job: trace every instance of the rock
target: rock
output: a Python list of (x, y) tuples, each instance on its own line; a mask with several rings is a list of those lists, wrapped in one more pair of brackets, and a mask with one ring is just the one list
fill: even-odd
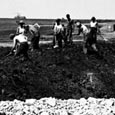
[(46, 102), (48, 104), (51, 106), (55, 106), (56, 104), (56, 99), (54, 98), (48, 98)]
[(19, 112), (15, 113), (15, 115), (23, 115), (23, 112), (21, 111), (17, 111)]
[(80, 101), (80, 105), (84, 105), (88, 102), (87, 101), (85, 98), (81, 98)]
[(55, 115), (68, 115), (68, 113), (66, 109), (58, 109), (60, 110), (55, 110)]
[(75, 115), (79, 115), (81, 114), (77, 111), (76, 111), (72, 114)]
[(89, 97), (88, 100), (89, 103), (96, 104), (96, 99), (92, 97)]
[(36, 101), (36, 99), (26, 99), (25, 104), (31, 105), (35, 103)]
[(59, 115), (68, 115), (68, 114), (67, 110), (63, 109), (62, 111), (61, 109), (61, 114)]
[(112, 106), (113, 102), (111, 99), (106, 99), (108, 100), (105, 100), (106, 105), (110, 107)]
[(39, 115), (49, 115), (49, 113), (47, 112), (43, 112)]

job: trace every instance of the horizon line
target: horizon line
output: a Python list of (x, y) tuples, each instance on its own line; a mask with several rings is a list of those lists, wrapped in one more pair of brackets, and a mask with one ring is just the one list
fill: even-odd
[[(24, 20), (33, 19), (37, 20), (35, 19), (44, 20), (54, 20), (58, 18), (27, 18), (27, 16)], [(71, 19), (74, 20), (91, 20), (87, 18), (75, 18), (77, 19), (73, 18)], [(96, 20), (115, 20), (115, 19), (111, 18), (105, 18), (107, 19), (103, 18), (99, 18)], [(4, 17), (0, 17), (0, 19), (15, 19), (16, 21), (16, 18)], [(66, 20), (66, 18), (59, 18), (62, 19)], [(20, 17), (20, 19), (21, 19), (21, 18)], [(23, 19), (23, 18), (22, 17), (22, 19)]]

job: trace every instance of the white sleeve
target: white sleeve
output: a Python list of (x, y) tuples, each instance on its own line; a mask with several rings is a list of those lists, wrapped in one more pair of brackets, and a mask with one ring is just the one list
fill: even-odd
[(57, 27), (55, 25), (54, 27), (54, 33), (58, 32), (57, 31)]
[(61, 31), (64, 31), (64, 28), (61, 24)]
[(16, 34), (19, 34), (19, 27), (17, 27)]

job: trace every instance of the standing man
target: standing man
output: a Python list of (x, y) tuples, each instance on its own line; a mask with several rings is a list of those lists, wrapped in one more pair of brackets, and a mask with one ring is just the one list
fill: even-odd
[(72, 21), (69, 14), (66, 15), (67, 20), (67, 24), (66, 33), (67, 39), (70, 44), (74, 43), (73, 42), (72, 38), (73, 26), (74, 23), (73, 20)]
[[(58, 47), (61, 48), (62, 48), (62, 44), (63, 34), (62, 36), (63, 28), (61, 23), (61, 19), (57, 19), (56, 22), (55, 26), (54, 27), (54, 32), (56, 39), (57, 42), (58, 40)], [(55, 46), (54, 47), (55, 49)]]
[(57, 25), (57, 24), (56, 20), (53, 24), (52, 31), (53, 29), (53, 48), (59, 47), (58, 46), (56, 38), (56, 35), (54, 29)]
[(18, 26), (16, 31), (16, 35), (23, 34), (25, 33), (25, 29), (24, 26), (25, 24), (23, 20), (20, 20), (19, 22), (19, 26)]
[(91, 18), (90, 27), (90, 33), (92, 40), (91, 38), (92, 42), (92, 46), (94, 50), (95, 48), (95, 51), (98, 51), (96, 47), (97, 39), (97, 32), (101, 33), (100, 32), (98, 25), (98, 24), (95, 17), (93, 17)]

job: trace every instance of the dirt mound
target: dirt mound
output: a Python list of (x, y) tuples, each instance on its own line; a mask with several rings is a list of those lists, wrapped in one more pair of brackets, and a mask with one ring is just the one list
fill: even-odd
[(66, 48), (63, 48), (63, 50), (56, 49), (52, 49), (50, 45), (41, 45), (41, 47), (42, 51), (32, 51), (34, 52), (29, 51), (29, 56), (31, 60), (32, 61), (24, 61), (23, 62), (22, 57), (16, 57), (14, 58), (13, 56), (5, 57), (5, 55), (7, 55), (10, 50), (10, 48), (0, 48), (0, 98), (1, 100), (14, 99), (18, 99), (23, 100), (29, 98), (34, 98), (38, 99), (44, 97), (54, 97), (64, 99), (70, 99), (68, 98), (78, 99), (82, 97), (86, 98), (90, 97), (103, 98), (101, 97), (107, 98), (114, 97), (115, 93), (115, 60), (115, 44), (114, 44), (99, 42), (98, 45), (99, 53), (94, 53), (90, 48), (89, 54), (87, 55), (83, 54), (82, 49), (82, 44), (80, 43), (75, 44)]

